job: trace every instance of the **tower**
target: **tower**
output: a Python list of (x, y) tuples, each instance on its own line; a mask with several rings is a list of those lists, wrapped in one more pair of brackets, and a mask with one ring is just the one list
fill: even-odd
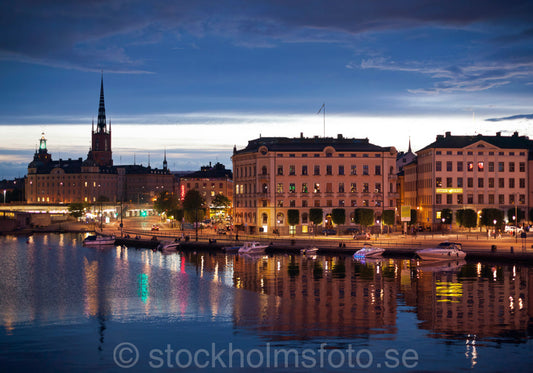
[(103, 74), (101, 80), (101, 86), (96, 131), (94, 128), (94, 123), (93, 121), (92, 138), (92, 147), (89, 153), (88, 158), (95, 162), (96, 165), (101, 166), (112, 166), (113, 164), (111, 146), (111, 120), (109, 123), (109, 127), (107, 126), (105, 110), (104, 92), (103, 83)]

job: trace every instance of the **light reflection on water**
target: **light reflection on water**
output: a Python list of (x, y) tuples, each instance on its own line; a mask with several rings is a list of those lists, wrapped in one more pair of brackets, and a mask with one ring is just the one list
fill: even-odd
[[(182, 338), (199, 341), (194, 332), (196, 325), (208, 325), (219, 342), (237, 338), (252, 345), (259, 339), (288, 345), (333, 341), (342, 345), (350, 342), (379, 349), (385, 344), (408, 347), (414, 344), (427, 351), (428, 361), (437, 364), (451, 364), (447, 358), (436, 356), (430, 348), (439, 350), (440, 341), (455, 344), (454, 354), (469, 363), (452, 367), (475, 367), (480, 359), (479, 348), (508, 342), (509, 356), (523, 353), (515, 344), (524, 344), (530, 351), (533, 313), (533, 270), (527, 266), (490, 265), (460, 261), (427, 264), (411, 260), (387, 259), (355, 261), (350, 257), (285, 255), (249, 256), (202, 252), (189, 252), (166, 255), (158, 252), (120, 247), (88, 248), (81, 246), (79, 235), (64, 234), (24, 237), (0, 237), (0, 319), (3, 329), (0, 342), (6, 353), (0, 352), (0, 361), (9, 360), (9, 350), (24, 349), (29, 340), (19, 337), (33, 331), (36, 336), (45, 329), (54, 337), (62, 334), (67, 326), (76, 326), (72, 332), (93, 328), (92, 319), (97, 322), (98, 351), (110, 351), (108, 339), (120, 341), (122, 335), (141, 330), (151, 341), (168, 338), (177, 331), (189, 330)], [(532, 361), (530, 357), (523, 359), (524, 364)], [(102, 368), (96, 360), (93, 367)], [(57, 346), (58, 352), (68, 347)], [(94, 340), (86, 336), (89, 345)]]

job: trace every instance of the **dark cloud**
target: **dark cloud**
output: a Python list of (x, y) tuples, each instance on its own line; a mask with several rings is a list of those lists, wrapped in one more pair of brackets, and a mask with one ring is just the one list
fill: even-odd
[(485, 119), (485, 121), (494, 122), (506, 121), (511, 120), (527, 119), (528, 120), (533, 119), (533, 114), (521, 114), (519, 115), (515, 115), (506, 117), (494, 118)]
[[(0, 6), (0, 58), (62, 67), (95, 70), (105, 67), (107, 71), (146, 72), (143, 61), (130, 56), (128, 46), (145, 43), (158, 43), (165, 34), (174, 34), (178, 40), (180, 33), (187, 32), (199, 37), (210, 34), (226, 36), (239, 45), (269, 47), (280, 41), (317, 40), (327, 40), (329, 36), (322, 33), (339, 32), (349, 34), (432, 25), (442, 27), (454, 27), (486, 22), (493, 24), (513, 26), (517, 33), (531, 34), (530, 17), (533, 12), (533, 3), (529, 0), (509, 0), (504, 3), (484, 0), (434, 2), (426, 0), (377, 0), (373, 1), (307, 0), (261, 0), (257, 1), (237, 0), (210, 1), (206, 0), (180, 1), (163, 0), (152, 2), (141, 0), (88, 0), (82, 1), (60, 0), (19, 0), (2, 2)], [(122, 36), (128, 36), (127, 43), (123, 41)]]

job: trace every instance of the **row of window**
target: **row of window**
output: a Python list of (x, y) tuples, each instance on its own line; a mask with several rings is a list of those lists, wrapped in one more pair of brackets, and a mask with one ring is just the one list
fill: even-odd
[[(450, 161), (446, 161), (446, 172), (463, 172), (466, 163), (466, 171), (473, 172), (477, 168), (477, 172), (483, 172), (485, 169), (485, 161), (479, 161), (476, 163), (472, 161), (465, 162), (457, 161), (455, 171), (453, 167), (454, 162)], [(495, 172), (495, 167), (497, 164), (497, 172), (505, 172), (505, 162), (488, 162), (488, 166), (487, 168), (488, 172)], [(435, 161), (435, 167), (437, 172), (443, 170), (443, 162), (439, 161)], [(508, 162), (508, 172), (516, 172), (515, 162)], [(526, 172), (526, 162), (519, 162), (519, 166), (518, 168), (519, 172)]]
[[(448, 194), (444, 195), (440, 194), (436, 194), (436, 204), (440, 205), (444, 203), (450, 205), (455, 204), (460, 205), (465, 203), (465, 196), (462, 194)], [(487, 199), (486, 199), (484, 194), (477, 194), (477, 202), (474, 202), (474, 194), (466, 194), (466, 204), (485, 204), (494, 205), (496, 195), (492, 194), (488, 194)], [(497, 195), (498, 199), (498, 204), (503, 206), (506, 202), (506, 195), (502, 194)], [(515, 204), (516, 198), (517, 197), (513, 194), (507, 196), (507, 200), (509, 205)], [(525, 204), (525, 195), (521, 193), (518, 197), (518, 204)], [(443, 196), (445, 196), (445, 202), (443, 197)]]
[[(223, 189), (224, 188), (224, 184), (223, 183), (219, 183), (219, 189)], [(211, 183), (211, 187), (212, 189), (216, 188), (216, 183)], [(194, 186), (195, 189), (198, 189), (199, 187), (199, 183), (195, 183)], [(190, 189), (191, 187), (191, 183), (187, 183), (187, 189)], [(207, 183), (203, 183), (202, 187), (205, 189), (206, 187), (207, 189)]]
[[(350, 200), (350, 207), (356, 207), (360, 206), (365, 207), (382, 207), (382, 201), (378, 200), (373, 200), (363, 199), (359, 205), (357, 200)], [(284, 200), (277, 200), (276, 206), (280, 208), (286, 207), (310, 207), (308, 200), (303, 200), (299, 201), (301, 206), (296, 205), (297, 200), (289, 200), (288, 206), (286, 206)], [(236, 207), (252, 207), (256, 209), (257, 205), (256, 201), (250, 201), (248, 204), (248, 201), (241, 202), (237, 201), (236, 203)], [(335, 207), (346, 207), (346, 201), (342, 199), (337, 201), (338, 203)], [(313, 200), (313, 207), (322, 207), (321, 200)], [(334, 207), (333, 202), (333, 200), (325, 200), (325, 207)], [(394, 201), (389, 199), (389, 207), (394, 207)], [(267, 207), (268, 203), (267, 201), (263, 201), (263, 207)]]
[[(370, 183), (361, 183), (361, 187), (360, 191), (363, 193), (382, 193), (382, 183), (374, 183), (372, 190)], [(321, 193), (321, 183), (301, 183), (301, 193), (310, 193), (311, 190), (314, 193)], [(255, 187), (252, 192), (252, 187), (247, 184), (236, 184), (235, 189), (237, 195), (242, 194), (255, 193)], [(359, 192), (357, 183), (353, 182), (349, 184), (349, 193), (355, 193)], [(277, 183), (276, 188), (276, 192), (281, 194), (285, 192), (285, 183)], [(297, 191), (296, 183), (288, 183), (288, 193), (296, 193)], [(325, 193), (333, 193), (333, 183), (325, 183)], [(345, 183), (338, 183), (337, 193), (346, 193)], [(268, 194), (268, 186), (266, 183), (262, 185), (261, 193)], [(393, 184), (389, 182), (389, 192), (393, 193)]]
[[(285, 165), (278, 165), (276, 169), (276, 173), (279, 177), (285, 175), (286, 170), (288, 176), (297, 176), (297, 174), (296, 165), (289, 165), (287, 171)], [(358, 165), (352, 165), (348, 168), (344, 165), (337, 165), (337, 175), (344, 176), (348, 170), (349, 174), (353, 176), (358, 175)], [(236, 169), (236, 178), (243, 177), (255, 177), (255, 167), (242, 167)], [(311, 175), (311, 168), (307, 165), (302, 165), (300, 169), (300, 173), (298, 176), (304, 176)], [(320, 165), (314, 165), (312, 171), (312, 175), (317, 176), (321, 175), (322, 170)], [(361, 175), (370, 175), (370, 165), (361, 165)], [(325, 175), (333, 175), (334, 165), (326, 165), (325, 170)], [(375, 165), (373, 175), (378, 176), (382, 175), (382, 170), (381, 165)], [(262, 166), (260, 175), (264, 176), (268, 176), (268, 167)], [(395, 173), (394, 167), (390, 166), (389, 173), (391, 175)]]
[[(70, 186), (61, 182), (37, 182), (36, 185), (38, 187), (48, 187), (53, 186), (51, 187)], [(103, 187), (107, 187), (111, 184), (106, 183), (97, 185), (96, 182), (93, 182), (93, 186), (94, 188), (99, 187), (97, 188)], [(89, 186), (88, 182), (84, 182), (83, 186), (87, 188)], [(76, 187), (76, 183), (72, 183), (72, 187)], [(30, 181), (30, 185), (33, 185), (33, 182)]]
[[(326, 157), (329, 158), (333, 157), (333, 153), (329, 151), (327, 152), (326, 153)], [(306, 153), (302, 153), (298, 155), (303, 158), (306, 158), (310, 155)], [(321, 157), (321, 153), (313, 153), (313, 158), (317, 158)], [(294, 158), (296, 157), (296, 153), (289, 153), (288, 156), (290, 158)], [(381, 158), (381, 153), (374, 153), (373, 156), (377, 158)], [(278, 158), (282, 158), (286, 155), (283, 153), (278, 153), (277, 156)], [(337, 156), (341, 158), (342, 158), (346, 157), (344, 153), (338, 153)], [(352, 153), (351, 152), (350, 157), (355, 158), (357, 157), (357, 153)], [(366, 153), (363, 153), (362, 156), (364, 158), (368, 158), (370, 154)]]
[[(477, 178), (477, 188), (485, 188), (485, 178)], [(495, 188), (495, 178), (487, 178), (487, 184), (488, 188)], [(514, 189), (516, 184), (514, 178), (507, 178), (508, 183), (508, 188)], [(459, 177), (456, 181), (456, 185), (455, 187), (462, 188), (464, 187), (463, 178)], [(498, 188), (505, 188), (505, 182), (506, 178), (498, 178)], [(443, 180), (441, 177), (437, 177), (435, 180), (436, 187), (443, 187)], [(467, 188), (474, 188), (474, 178), (467, 178)], [(526, 178), (519, 178), (519, 188), (526, 188)], [(446, 187), (454, 187), (453, 182), (453, 178), (449, 176), (446, 180)]]
[[(454, 155), (452, 154), (459, 155), (463, 155), (463, 151), (452, 152), (451, 150), (445, 152), (446, 155)], [(489, 156), (493, 156), (497, 153), (493, 151), (486, 152)], [(506, 156), (505, 152), (501, 151), (496, 155), (501, 156)], [(477, 155), (485, 155), (485, 151), (479, 151), (478, 150)], [(507, 155), (512, 156), (516, 155), (514, 151), (510, 151)], [(439, 155), (443, 154), (443, 152), (439, 150), (437, 150), (435, 155)], [(467, 151), (467, 155), (474, 155), (474, 151)], [(525, 152), (519, 152), (520, 157), (521, 156), (525, 156)]]

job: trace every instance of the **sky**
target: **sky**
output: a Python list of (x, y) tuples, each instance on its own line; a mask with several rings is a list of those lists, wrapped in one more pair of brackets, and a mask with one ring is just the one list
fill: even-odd
[[(279, 0), (156, 1), (96, 0), (21, 0), (0, 2), (0, 179), (24, 176), (43, 130), (53, 159), (86, 157), (90, 146), (91, 121), (97, 117), (101, 78), (103, 74), (107, 120), (111, 120), (114, 164), (140, 164), (161, 167), (165, 149), (170, 170), (196, 170), (210, 162), (220, 162), (231, 168), (232, 147), (244, 148), (248, 141), (262, 136), (316, 136), (368, 138), (371, 143), (406, 151), (410, 140), (414, 152), (434, 141), (436, 135), (449, 131), (457, 135), (519, 133), (533, 138), (533, 43), (533, 1), (449, 0), (373, 0)], [(327, 114), (317, 113), (324, 103)]]

